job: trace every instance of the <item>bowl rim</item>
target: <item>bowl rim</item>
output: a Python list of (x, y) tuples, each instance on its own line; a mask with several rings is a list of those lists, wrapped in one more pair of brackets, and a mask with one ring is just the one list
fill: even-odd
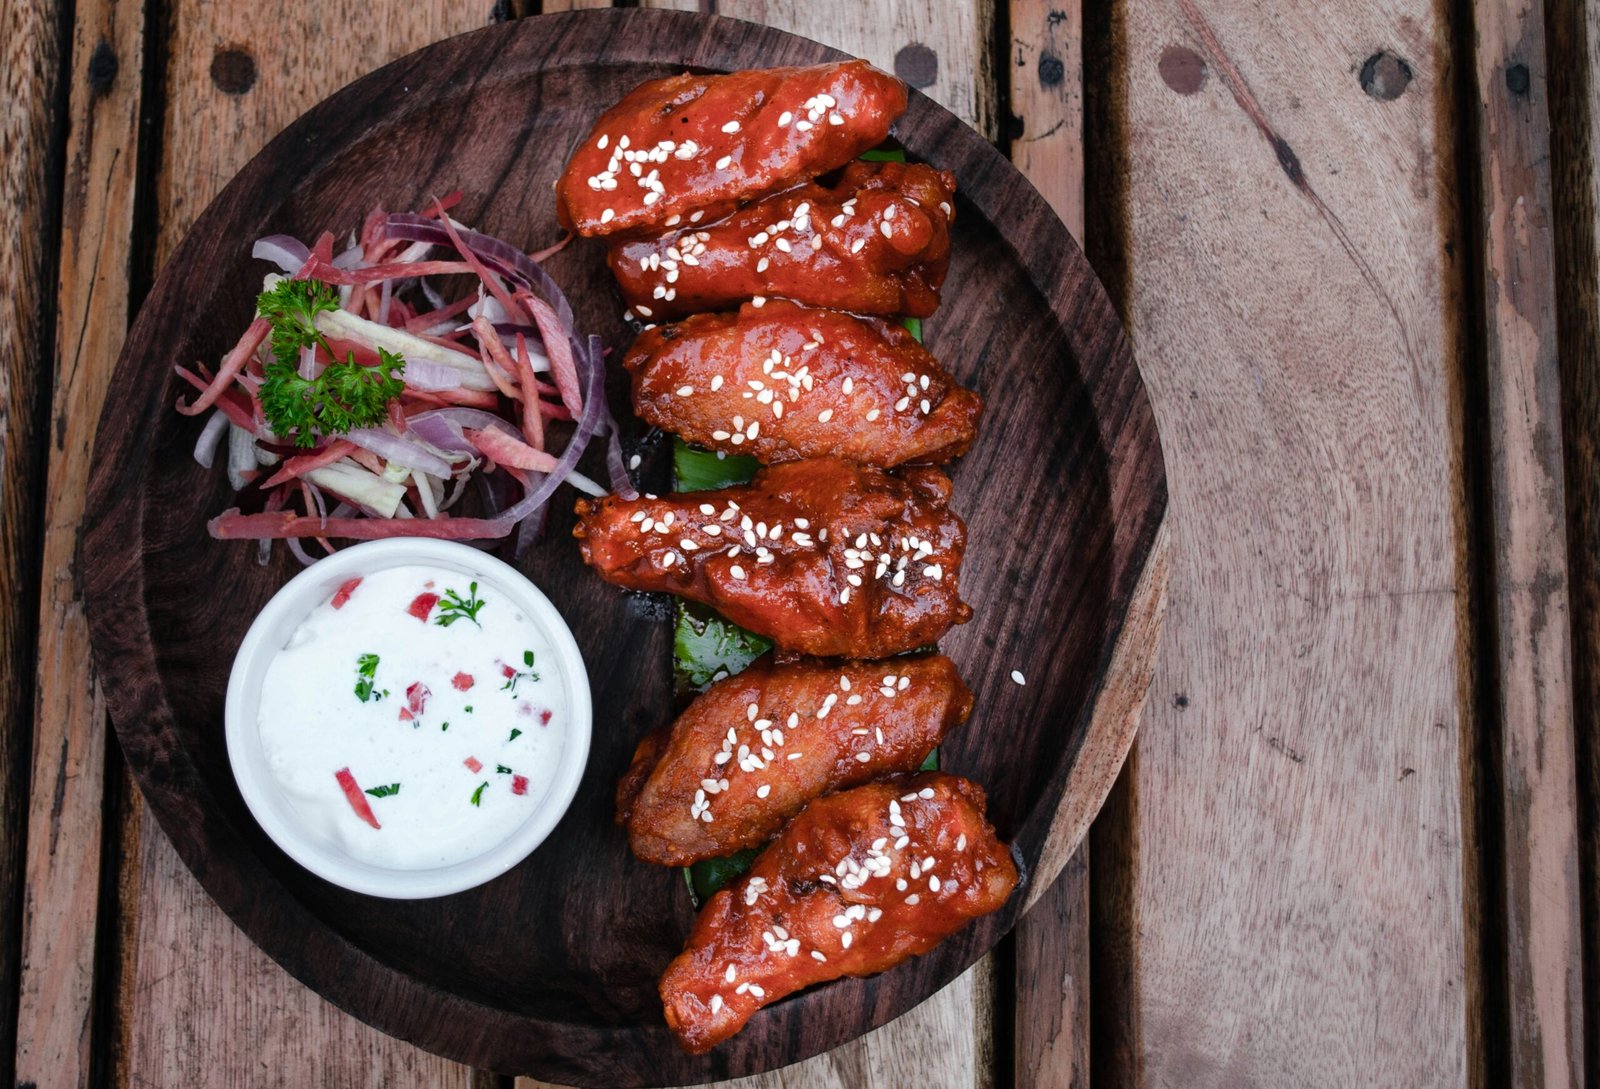
[[(569, 625), (539, 587), (511, 566), (484, 551), (451, 540), (399, 537), (354, 544), (314, 563), (283, 585), (254, 618), (234, 658), (225, 697), (225, 740), (233, 776), (250, 815), (273, 842), (295, 862), (319, 878), (351, 891), (389, 899), (426, 899), (465, 891), (497, 878), (527, 859), (561, 822), (576, 795), (586, 768), (592, 733), (592, 702), (586, 666)], [(390, 868), (353, 858), (304, 825), (263, 756), (257, 714), (261, 687), (268, 667), (294, 629), (342, 583), (355, 576), (416, 563), (458, 569), (494, 586), (525, 609), (532, 624), (548, 639), (553, 662), (567, 693), (566, 729), (555, 774), (538, 806), (493, 847), (467, 859), (442, 866), (416, 869)]]

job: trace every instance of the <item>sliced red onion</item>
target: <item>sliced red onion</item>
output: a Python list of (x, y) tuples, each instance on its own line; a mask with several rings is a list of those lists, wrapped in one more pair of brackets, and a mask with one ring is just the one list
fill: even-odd
[(216, 451), (229, 426), (228, 417), (222, 409), (216, 409), (208, 420), (196, 442), (193, 455), (196, 462), (206, 469), (212, 468)]
[(258, 468), (255, 436), (245, 429), (232, 424), (229, 431), (229, 447), (228, 476), (230, 484), (236, 492), (242, 488), (250, 481), (244, 473), (252, 472)]
[(301, 351), (298, 372), (301, 378), (309, 380), (315, 379), (320, 371), (316, 362), (314, 346), (305, 346)]
[(462, 384), (460, 371), (456, 368), (426, 360), (408, 360), (402, 376), (407, 387), (421, 391), (435, 391), (459, 389)]
[(299, 538), (287, 538), (286, 543), (291, 554), (304, 566), (309, 567), (317, 560), (309, 554)]
[(253, 244), (251, 256), (256, 259), (266, 260), (275, 264), (286, 273), (293, 275), (304, 266), (310, 255), (310, 249), (297, 239), (284, 233), (262, 237)]
[(420, 414), (408, 420), (408, 434), (417, 439), (439, 450), (449, 453), (470, 453), (473, 449), (464, 436), (462, 428), (448, 419), (426, 414)]
[(394, 284), (392, 280), (384, 279), (380, 291), (380, 303), (376, 321), (380, 324), (388, 325), (393, 298), (393, 290)]
[(344, 270), (356, 268), (363, 264), (365, 258), (364, 249), (359, 243), (352, 241), (349, 247), (333, 258), (331, 264), (336, 268)]
[(400, 436), (381, 428), (361, 428), (349, 430), (343, 437), (356, 445), (369, 450), (390, 462), (411, 469), (418, 469), (443, 477), (451, 476), (452, 470), (448, 462), (413, 439)]

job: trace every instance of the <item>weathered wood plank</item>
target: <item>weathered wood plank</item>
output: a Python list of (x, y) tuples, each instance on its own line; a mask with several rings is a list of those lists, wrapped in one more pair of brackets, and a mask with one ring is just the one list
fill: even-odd
[[(1477, 890), (1464, 888), (1473, 832), (1463, 813), (1464, 762), (1471, 750), (1471, 649), (1465, 620), (1459, 267), (1448, 231), (1456, 213), (1448, 40), (1438, 7), (1413, 0), (1370, 0), (1340, 6), (1336, 21), (1320, 11), (1174, 0), (1132, 0), (1113, 25), (1122, 65), (1112, 105), (1127, 157), (1120, 174), (1128, 321), (1158, 416), (1170, 475), (1174, 570), (1166, 634), (1132, 772), (1132, 796), (1118, 802), (1133, 866), (1123, 916), (1138, 945), (1124, 956), (1116, 1032), (1124, 1068), (1145, 1085), (1454, 1086), (1473, 1079), (1476, 976), (1465, 929)], [(1358, 76), (1376, 47), (1405, 63), (1382, 95), (1368, 94)]]
[(106, 733), (105, 707), (91, 669), (89, 643), (75, 571), (78, 537), (99, 410), (124, 332), (135, 190), (143, 9), (91, 0), (75, 7), (68, 86), (70, 96), (59, 264), (58, 321), (45, 504), (33, 755), (16, 1076), (19, 1083), (85, 1085), (90, 1079), (96, 1047), (94, 1019)]
[[(132, 821), (121, 850), (137, 861), (137, 871), (124, 886), (124, 990), (117, 1005), (126, 1050), (118, 1057), (119, 1081), (128, 1085), (257, 1084), (264, 1078), (285, 1084), (470, 1086), (474, 1073), (377, 1032), (336, 1011), (269, 961), (226, 919), (184, 869), (151, 817), (146, 815)], [(346, 0), (314, 7), (272, 8), (184, 0), (172, 6), (159, 54), (167, 65), (157, 199), (156, 259), (163, 262), (201, 209), (253, 152), (296, 116), (342, 84), (410, 50), (483, 23), (495, 13), (488, 2), (467, 7), (440, 2), (405, 5), (375, 18), (370, 9)]]
[(1011, 159), (1043, 195), (1082, 245), (1084, 224), (1084, 185), (1082, 20), (1082, 0), (1009, 0), (1010, 63), (1005, 74), (1009, 87)]
[(1515, 6), (1484, 0), (1474, 4), (1477, 155), (1481, 184), (1478, 229), (1483, 239), (1481, 296), (1486, 366), (1489, 462), (1487, 526), (1493, 536), (1492, 568), (1495, 722), (1498, 738), (1507, 996), (1509, 1016), (1509, 1077), (1516, 1086), (1583, 1086), (1581, 949), (1574, 738), (1560, 401), (1543, 10), (1541, 5)]
[(61, 6), (52, 0), (9, 3), (0, 17), (4, 39), (0, 115), (0, 263), (0, 497), (0, 675), (13, 680), (0, 686), (0, 1083), (10, 1083), (14, 1057), (20, 958), (18, 942), (20, 891), (24, 878), (24, 815), (27, 810), (32, 712), (31, 683), (38, 606), (39, 498), (44, 468), (41, 446), (45, 423), (41, 410), (54, 324), (55, 233), (59, 215), (60, 139), (65, 126), (57, 106), (65, 44), (61, 39)]
[(1562, 396), (1570, 600), (1572, 610), (1574, 721), (1577, 749), (1580, 899), (1587, 990), (1580, 1005), (1587, 1013), (1583, 1027), (1584, 1067), (1592, 1084), (1600, 1067), (1600, 850), (1600, 238), (1596, 238), (1600, 214), (1600, 7), (1571, 0), (1551, 0), (1545, 5), (1548, 34), (1548, 78), (1554, 207), (1550, 228), (1553, 235)]
[(811, 0), (717, 0), (712, 8), (695, 0), (643, 0), (639, 6), (714, 11), (718, 14), (757, 22), (799, 34), (863, 58), (897, 75), (946, 107), (992, 140), (998, 134), (995, 58), (990, 47), (994, 15), (993, 0), (971, 0), (961, 3), (928, 3), (924, 0), (875, 0), (869, 3), (822, 4)]
[[(1018, 924), (1013, 937), (1013, 1080), (1018, 1089), (1079, 1089), (1089, 1081), (1089, 997), (1090, 993), (1089, 846), (1082, 842), (1053, 884), (1033, 890), (1037, 900)], [(1011, 159), (1056, 211), (1081, 246), (1084, 237), (1082, 54), (1081, 5), (1075, 0), (1009, 0), (1010, 62), (1006, 74), (1009, 86)], [(1151, 569), (1165, 562), (1157, 557)]]

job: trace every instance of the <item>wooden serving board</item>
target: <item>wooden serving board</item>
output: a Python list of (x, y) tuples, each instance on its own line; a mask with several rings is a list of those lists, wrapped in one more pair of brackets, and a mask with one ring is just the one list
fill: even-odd
[[(309, 112), (249, 163), (200, 218), (155, 285), (125, 346), (97, 440), (82, 567), (96, 658), (123, 749), (151, 809), (205, 888), (255, 942), (306, 984), (369, 1023), (462, 1062), (565, 1084), (624, 1086), (697, 1082), (772, 1069), (833, 1047), (897, 1016), (953, 979), (1010, 928), (1034, 889), (924, 957), (874, 979), (842, 981), (779, 1002), (730, 1043), (703, 1058), (679, 1052), (663, 1025), (654, 985), (692, 919), (680, 874), (633, 861), (611, 819), (612, 788), (638, 737), (671, 714), (667, 611), (658, 600), (616, 592), (587, 573), (570, 543), (570, 495), (556, 501), (547, 538), (520, 564), (570, 621), (588, 663), (597, 710), (590, 766), (577, 800), (556, 833), (525, 863), (487, 886), (451, 897), (408, 903), (363, 898), (317, 881), (281, 855), (248, 816), (231, 777), (222, 736), (222, 699), (233, 652), (255, 613), (296, 568), (285, 552), (259, 567), (253, 545), (211, 541), (204, 522), (230, 502), (224, 475), (201, 470), (189, 456), (200, 422), (177, 415), (173, 364), (219, 357), (246, 321), (264, 267), (248, 258), (256, 236), (349, 229), (374, 205), (407, 209), (457, 187), (468, 193), (458, 217), (532, 249), (557, 238), (549, 188), (572, 146), (602, 109), (638, 82), (688, 67), (713, 70), (814, 62), (840, 55), (804, 39), (733, 20), (671, 12), (620, 10), (545, 17), (490, 28), (424, 49), (358, 81)], [(1099, 695), (1127, 685), (1114, 666), (1131, 604), (1152, 597), (1147, 573), (1167, 494), (1155, 423), (1116, 315), (1076, 245), (1039, 195), (988, 143), (932, 101), (916, 93), (895, 132), (912, 156), (954, 171), (960, 187), (946, 305), (925, 326), (929, 348), (989, 405), (979, 442), (957, 468), (954, 506), (970, 523), (963, 589), (977, 616), (942, 642), (978, 695), (974, 718), (942, 749), (944, 766), (984, 783), (998, 830), (1014, 843), (1035, 885), (1054, 875), (1111, 784), (1130, 734), (1094, 710)], [(577, 242), (548, 263), (587, 328), (619, 348), (629, 337), (597, 244)], [(666, 444), (644, 447), (643, 486), (666, 491)], [(639, 439), (619, 371), (609, 392), (631, 445)]]

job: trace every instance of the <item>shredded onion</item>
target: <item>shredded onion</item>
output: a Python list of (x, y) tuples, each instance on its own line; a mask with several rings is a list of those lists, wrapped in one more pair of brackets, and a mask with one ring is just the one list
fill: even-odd
[(206, 469), (212, 468), (216, 451), (224, 434), (230, 425), (227, 413), (220, 409), (215, 410), (203, 429), (196, 443), (193, 455), (196, 462)]
[(361, 428), (349, 430), (344, 437), (349, 441), (382, 457), (391, 463), (415, 470), (420, 470), (444, 477), (451, 476), (452, 470), (449, 463), (414, 440), (403, 437), (381, 428)]
[(310, 256), (310, 250), (301, 242), (292, 236), (280, 234), (266, 236), (257, 240), (252, 248), (252, 258), (271, 261), (286, 273), (293, 274), (299, 271), (306, 263)]

